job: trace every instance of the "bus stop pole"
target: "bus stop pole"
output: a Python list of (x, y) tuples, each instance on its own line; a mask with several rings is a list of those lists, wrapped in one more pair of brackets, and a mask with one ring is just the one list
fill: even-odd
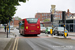
[(8, 22), (7, 24), (7, 39), (8, 37)]
[(9, 34), (10, 32), (10, 19), (9, 21)]

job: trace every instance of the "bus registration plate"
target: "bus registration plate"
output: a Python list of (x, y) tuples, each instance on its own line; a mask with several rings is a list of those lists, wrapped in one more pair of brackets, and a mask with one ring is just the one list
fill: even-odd
[(31, 30), (31, 32), (34, 32), (34, 30)]

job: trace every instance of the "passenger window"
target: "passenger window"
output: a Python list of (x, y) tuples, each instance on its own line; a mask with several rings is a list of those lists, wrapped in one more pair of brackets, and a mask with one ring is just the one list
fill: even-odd
[(20, 26), (21, 29), (24, 29), (24, 21), (21, 21)]

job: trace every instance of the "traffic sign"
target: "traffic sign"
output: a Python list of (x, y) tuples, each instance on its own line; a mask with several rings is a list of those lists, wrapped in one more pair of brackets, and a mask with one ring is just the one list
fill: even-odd
[(55, 10), (55, 5), (51, 5), (52, 14), (54, 14)]

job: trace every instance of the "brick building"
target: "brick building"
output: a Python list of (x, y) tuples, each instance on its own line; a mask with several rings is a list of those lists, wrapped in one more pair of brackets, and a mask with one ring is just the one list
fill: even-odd
[[(39, 18), (41, 20), (39, 21), (44, 21), (46, 19), (50, 19), (51, 17), (51, 13), (36, 13), (35, 18)], [(55, 11), (54, 18), (55, 25), (56, 23), (57, 25), (60, 19), (62, 19), (62, 11)], [(69, 8), (66, 13), (66, 20), (67, 18), (71, 18), (75, 17), (75, 13), (71, 13), (69, 10)], [(50, 21), (48, 22), (44, 22), (46, 26), (50, 26), (51, 22)], [(57, 19), (58, 21), (56, 21)]]
[(66, 18), (73, 18), (75, 15), (75, 13), (71, 13), (68, 8), (66, 15), (67, 14)]
[(15, 27), (19, 26), (19, 21), (21, 21), (15, 18), (13, 18), (13, 19), (10, 23), (10, 25), (13, 25)]
[[(51, 13), (36, 13), (35, 18), (39, 18), (41, 22), (42, 21), (46, 19), (50, 19), (51, 17)], [(62, 11), (56, 11), (54, 17), (54, 18), (58, 17), (57, 18), (61, 19), (62, 15)]]
[[(51, 13), (36, 13), (35, 18), (39, 18), (41, 22), (42, 21), (46, 19), (50, 19), (51, 17)], [(55, 18), (60, 19), (62, 19), (62, 11), (55, 11), (54, 18), (55, 20)], [(69, 8), (66, 13), (66, 15), (67, 13), (66, 18), (69, 18), (75, 16), (75, 13), (71, 13), (69, 10)]]
[(36, 13), (35, 18), (39, 18), (41, 22), (42, 21), (46, 19), (46, 18), (50, 18), (50, 13)]

